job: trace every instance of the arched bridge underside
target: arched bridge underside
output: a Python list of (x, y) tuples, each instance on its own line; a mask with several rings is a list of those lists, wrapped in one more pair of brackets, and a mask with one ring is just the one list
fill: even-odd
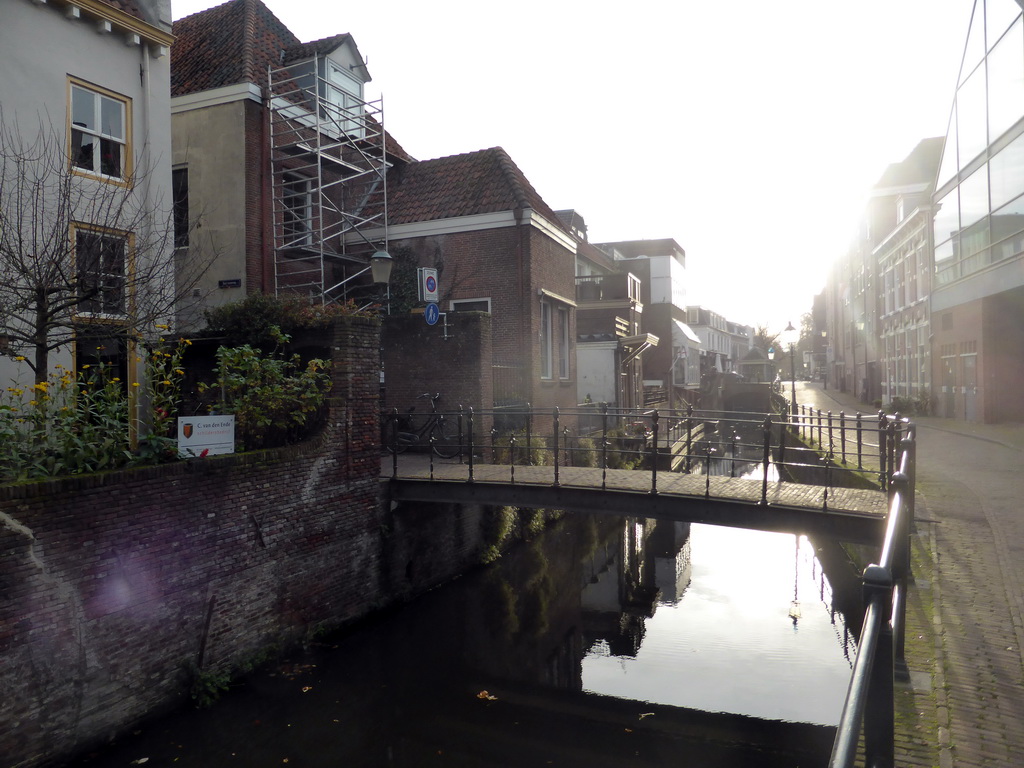
[(764, 501), (762, 480), (659, 472), (655, 479), (648, 471), (583, 468), (561, 468), (556, 479), (553, 466), (474, 465), (471, 476), (467, 464), (436, 462), (431, 469), (425, 457), (402, 457), (397, 473), (387, 460), (382, 464), (382, 496), (394, 502), (444, 502), (557, 509), (710, 524), (759, 530), (829, 535), (843, 541), (870, 544), (882, 542), (888, 501), (884, 492), (836, 488), (826, 488), (786, 482), (768, 482)]

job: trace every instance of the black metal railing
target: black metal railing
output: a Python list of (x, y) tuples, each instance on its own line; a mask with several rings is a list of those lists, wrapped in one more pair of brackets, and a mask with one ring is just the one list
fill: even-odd
[[(474, 466), (480, 462), (508, 465), (513, 481), (516, 466), (550, 466), (554, 477), (565, 467), (597, 467), (603, 469), (631, 469), (650, 472), (652, 491), (657, 492), (657, 472), (671, 469), (688, 473), (739, 476), (761, 473), (764, 485), (762, 499), (767, 504), (767, 481), (772, 467), (778, 482), (794, 481), (823, 487), (821, 506), (827, 510), (830, 489), (852, 485), (847, 475), (858, 475), (887, 489), (897, 446), (905, 420), (880, 414), (878, 418), (806, 411), (795, 414), (768, 414), (753, 412), (701, 411), (688, 406), (684, 409), (623, 409), (604, 404), (587, 404), (571, 409), (537, 409), (527, 403), (490, 410), (462, 409), (436, 414), (445, 428), (432, 431), (417, 444), (409, 444), (409, 433), (395, 426), (409, 414), (389, 413), (382, 434), (387, 445), (393, 449), (400, 435), (404, 440), (400, 450), (417, 449)], [(393, 470), (397, 476), (397, 450)]]
[[(895, 762), (894, 684), (896, 679), (907, 680), (909, 676), (904, 657), (907, 586), (910, 575), (910, 537), (914, 522), (916, 479), (916, 428), (912, 423), (902, 422), (902, 435), (898, 449), (893, 448), (900, 469), (891, 475), (887, 526), (878, 564), (868, 565), (863, 574), (864, 599), (866, 606), (863, 628), (852, 675), (829, 766), (833, 768), (850, 768), (855, 764), (859, 745), (863, 736), (864, 764), (868, 768), (890, 768)], [(890, 428), (901, 424), (896, 418), (887, 418), (884, 425), (886, 440), (891, 440)]]

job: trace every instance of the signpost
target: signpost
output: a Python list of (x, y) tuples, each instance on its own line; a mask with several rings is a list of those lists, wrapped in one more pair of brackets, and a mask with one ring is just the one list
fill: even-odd
[(418, 268), (419, 285), (419, 300), (426, 302), (437, 302), (439, 299), (439, 289), (437, 275), (437, 269), (433, 268)]
[(439, 317), (439, 309), (437, 303), (427, 303), (424, 313), (426, 323), (431, 326), (435, 325)]
[(235, 415), (214, 415), (206, 416), (178, 417), (178, 456), (184, 458), (203, 457), (211, 455), (234, 453), (235, 447), (234, 441)]

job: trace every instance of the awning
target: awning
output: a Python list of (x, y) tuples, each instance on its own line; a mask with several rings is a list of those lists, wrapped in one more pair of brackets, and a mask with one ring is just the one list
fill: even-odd
[(619, 339), (619, 344), (622, 349), (627, 350), (621, 361), (622, 366), (634, 359), (649, 348), (657, 345), (659, 341), (659, 337), (653, 334), (647, 333)]
[(673, 320), (674, 327), (673, 330), (673, 341), (675, 346), (687, 346), (680, 340), (684, 338), (697, 345), (702, 343), (698, 335), (686, 324), (678, 320)]

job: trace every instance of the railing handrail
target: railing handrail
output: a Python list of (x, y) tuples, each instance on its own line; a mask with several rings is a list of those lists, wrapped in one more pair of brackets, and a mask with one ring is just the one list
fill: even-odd
[(903, 655), (907, 582), (909, 575), (909, 538), (913, 521), (914, 508), (916, 427), (912, 422), (904, 421), (904, 436), (901, 441), (898, 472), (892, 474), (892, 492), (886, 528), (878, 563), (867, 566), (862, 577), (866, 607), (861, 639), (828, 768), (851, 768), (855, 763), (862, 729), (864, 736), (865, 764), (874, 768), (888, 768), (894, 765), (894, 681), (897, 669), (905, 666)]

